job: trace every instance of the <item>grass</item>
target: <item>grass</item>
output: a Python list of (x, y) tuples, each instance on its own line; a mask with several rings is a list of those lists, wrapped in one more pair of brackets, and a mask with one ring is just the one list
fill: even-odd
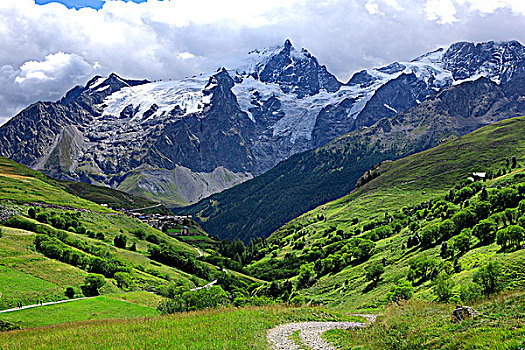
[(8, 200), (17, 203), (43, 202), (55, 205), (86, 209), (101, 212), (111, 212), (107, 209), (87, 200), (80, 198), (69, 193), (54, 186), (54, 181), (39, 173), (4, 157), (0, 157), (0, 188), (3, 188), (0, 192), (0, 202)]
[(158, 316), (159, 312), (154, 308), (116, 299), (115, 296), (100, 296), (92, 298), (79, 300), (69, 302), (43, 306), (0, 314), (0, 319), (17, 324), (25, 328), (30, 327), (38, 327), (69, 322), (106, 319), (115, 319), (135, 317), (151, 317)]
[(523, 349), (525, 345), (525, 292), (506, 292), (498, 296), (471, 305), (482, 314), (474, 319), (465, 320), (457, 324), (451, 323), (451, 314), (455, 304), (441, 304), (415, 300), (399, 305), (392, 305), (386, 309), (384, 315), (379, 317), (375, 323), (366, 328), (354, 331), (338, 330), (331, 330), (325, 334), (325, 338), (333, 343), (341, 349), (490, 349)]
[(34, 303), (38, 300), (53, 301), (64, 299), (64, 291), (67, 286), (73, 286), (79, 288), (83, 281), (86, 273), (82, 270), (55, 260), (49, 259), (32, 250), (34, 234), (23, 230), (2, 227), (4, 234), (0, 239), (0, 291), (2, 295), (0, 299), (0, 309), (15, 307), (17, 302), (21, 301), (25, 305)]
[[(432, 149), (392, 162), (384, 162), (380, 167), (381, 175), (353, 191), (346, 196), (318, 207), (283, 226), (269, 238), (270, 246), (274, 244), (280, 247), (268, 254), (261, 261), (267, 259), (274, 253), (280, 259), (289, 253), (301, 255), (303, 251), (292, 248), (296, 240), (293, 236), (299, 233), (306, 249), (310, 249), (317, 243), (327, 239), (323, 233), (331, 227), (344, 232), (350, 232), (377, 218), (383, 217), (385, 212), (391, 212), (407, 206), (442, 197), (458, 181), (467, 177), (474, 171), (496, 170), (505, 167), (506, 160), (513, 156), (517, 157), (519, 165), (523, 166), (525, 155), (525, 142), (522, 135), (525, 130), (525, 117), (518, 117), (495, 123), (464, 136), (444, 143)], [(302, 292), (309, 298), (318, 302), (344, 308), (351, 307), (374, 309), (381, 306), (390, 287), (407, 276), (408, 260), (413, 257), (426, 256), (439, 258), (439, 246), (423, 251), (416, 249), (407, 251), (402, 248), (411, 233), (405, 228), (398, 234), (377, 242), (375, 255), (366, 263), (348, 266), (340, 272), (322, 277), (315, 285)], [(471, 279), (476, 268), (489, 259), (495, 259), (504, 264), (514, 264), (523, 258), (523, 251), (500, 253), (497, 244), (486, 246), (477, 246), (459, 259), (463, 270), (455, 278), (458, 284)], [(388, 263), (382, 279), (375, 288), (371, 288), (364, 277), (365, 268), (374, 261), (381, 261), (384, 257)], [(416, 296), (429, 300), (434, 298), (431, 285), (427, 283), (416, 288)], [(503, 183), (524, 170), (520, 168), (506, 175), (484, 184), (488, 187)], [(521, 287), (525, 278), (521, 275), (516, 278), (516, 287)], [(325, 215), (326, 220), (318, 220), (317, 215)], [(356, 224), (352, 223), (353, 218), (360, 221)]]
[(71, 323), (49, 327), (0, 333), (0, 343), (3, 349), (118, 349), (153, 349), (157, 350), (168, 349), (179, 350), (194, 349), (223, 350), (248, 349), (269, 349), (266, 339), (266, 330), (282, 323), (304, 321), (318, 320), (321, 313), (329, 320), (349, 320), (354, 318), (319, 308), (292, 308), (281, 306), (210, 310), (178, 314), (153, 318), (140, 318), (121, 320), (96, 320)]

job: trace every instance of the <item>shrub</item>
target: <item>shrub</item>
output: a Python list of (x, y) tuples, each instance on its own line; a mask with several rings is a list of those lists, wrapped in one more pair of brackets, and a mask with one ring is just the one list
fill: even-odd
[(104, 276), (99, 274), (90, 274), (85, 277), (84, 284), (81, 288), (82, 288), (83, 294), (86, 296), (94, 296), (99, 295), (100, 291), (98, 290), (104, 286), (106, 282)]
[(502, 269), (499, 263), (491, 261), (485, 265), (479, 268), (475, 273), (473, 277), (473, 281), (479, 285), (483, 294), (488, 295), (499, 291), (503, 289), (504, 283)]
[(497, 244), (501, 245), (505, 249), (509, 245), (514, 245), (515, 247), (519, 247), (525, 236), (525, 229), (520, 226), (514, 225), (510, 225), (505, 228), (498, 231), (496, 235)]
[(459, 290), (460, 294), (461, 301), (464, 302), (469, 302), (477, 300), (481, 297), (481, 288), (479, 284), (475, 283), (466, 283), (468, 284), (461, 285)]
[(434, 282), (434, 293), (436, 296), (438, 301), (443, 302), (448, 302), (453, 295), (452, 291), (455, 285), (453, 279), (449, 275), (442, 271), (437, 277)]
[(407, 281), (402, 281), (400, 284), (393, 287), (390, 290), (387, 294), (387, 301), (392, 302), (397, 302), (403, 300), (407, 300), (411, 298), (413, 294), (413, 287), (411, 283)]
[(75, 295), (75, 291), (73, 287), (70, 286), (66, 288), (65, 292), (65, 296), (70, 299), (72, 299)]
[(115, 247), (125, 249), (127, 242), (127, 236), (120, 234), (114, 238), (114, 243)]
[(425, 226), (421, 232), (421, 245), (425, 247), (427, 247), (431, 246), (434, 242), (438, 240), (439, 236), (439, 226), (435, 224)]
[(121, 288), (122, 289), (128, 289), (132, 287), (133, 283), (132, 277), (131, 274), (124, 272), (117, 272), (114, 274), (114, 278), (117, 283), (117, 287)]
[(487, 243), (493, 240), (495, 236), (496, 228), (497, 230), (497, 225), (494, 221), (489, 219), (485, 219), (480, 221), (479, 223), (474, 226), (472, 230), (472, 234), (479, 239), (482, 243)]
[(454, 250), (458, 250), (459, 254), (463, 254), (469, 250), (471, 238), (471, 230), (469, 229), (463, 229), (460, 234), (456, 237), (455, 238), (453, 242)]
[(367, 281), (372, 281), (373, 283), (377, 283), (380, 279), (385, 270), (383, 264), (378, 261), (375, 261), (365, 269), (365, 276)]

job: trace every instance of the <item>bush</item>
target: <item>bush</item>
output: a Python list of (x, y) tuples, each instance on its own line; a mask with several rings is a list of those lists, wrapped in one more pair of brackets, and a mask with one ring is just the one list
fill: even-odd
[(398, 285), (391, 288), (391, 289), (387, 294), (387, 301), (392, 302), (398, 302), (402, 300), (407, 300), (411, 298), (413, 294), (413, 287), (411, 283), (407, 281), (403, 281)]
[(133, 282), (131, 274), (124, 272), (118, 272), (114, 274), (114, 278), (117, 283), (117, 287), (118, 287), (124, 290), (131, 288), (133, 286)]
[(498, 231), (496, 235), (497, 244), (502, 246), (503, 250), (509, 245), (513, 245), (517, 248), (519, 247), (525, 236), (525, 229), (520, 226), (514, 225), (510, 225), (505, 228)]
[(383, 264), (378, 261), (374, 262), (365, 269), (365, 276), (367, 281), (372, 281), (373, 283), (377, 283), (380, 279), (385, 270)]
[(461, 301), (464, 302), (469, 302), (474, 301), (480, 299), (482, 293), (481, 292), (481, 288), (479, 284), (475, 283), (466, 283), (468, 284), (461, 285), (459, 290), (460, 294)]
[(70, 286), (66, 288), (65, 292), (65, 296), (70, 299), (72, 299), (75, 295), (75, 291), (73, 287)]
[(482, 220), (473, 227), (472, 234), (479, 239), (482, 243), (488, 243), (494, 239), (496, 230), (497, 230), (497, 225), (494, 221), (489, 219)]
[(127, 236), (120, 234), (114, 238), (114, 243), (115, 247), (125, 249), (127, 242)]
[(469, 250), (471, 238), (471, 230), (469, 229), (463, 229), (459, 235), (454, 239), (453, 244), (454, 250), (458, 250), (459, 254), (463, 254)]
[(504, 285), (502, 269), (499, 263), (491, 261), (485, 265), (479, 268), (475, 273), (473, 277), (473, 281), (478, 284), (481, 288), (481, 292), (486, 295), (492, 294), (502, 290)]
[(83, 294), (86, 296), (95, 296), (100, 294), (99, 290), (103, 287), (106, 283), (104, 276), (99, 274), (90, 274), (85, 277), (84, 284), (81, 288), (82, 288)]
[(442, 272), (437, 277), (434, 282), (434, 293), (436, 296), (438, 301), (443, 302), (448, 302), (453, 295), (452, 291), (455, 285), (453, 279), (446, 273)]

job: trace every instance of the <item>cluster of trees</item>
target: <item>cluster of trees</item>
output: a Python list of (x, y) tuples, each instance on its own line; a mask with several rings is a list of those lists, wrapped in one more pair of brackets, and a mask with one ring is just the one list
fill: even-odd
[(88, 255), (83, 252), (72, 248), (57, 238), (42, 234), (37, 234), (34, 241), (35, 247), (37, 250), (49, 258), (58, 260), (92, 273), (101, 274), (107, 277), (114, 277), (115, 274), (119, 272), (130, 272), (131, 268), (128, 264), (108, 254), (106, 254), (102, 257)]
[(81, 224), (79, 220), (81, 213), (79, 212), (66, 212), (58, 213), (54, 211), (49, 212), (43, 211), (39, 208), (32, 207), (28, 209), (28, 216), (33, 219), (35, 219), (39, 222), (48, 224), (58, 229), (65, 230), (72, 232), (83, 234), (88, 234), (88, 230)]
[(208, 281), (212, 276), (211, 270), (207, 267), (198, 262), (191, 256), (180, 251), (175, 250), (171, 245), (162, 243), (158, 246), (150, 245), (148, 248), (148, 253), (150, 258), (166, 265), (174, 267), (183, 271), (197, 276)]
[(276, 302), (270, 298), (263, 296), (252, 296), (243, 290), (237, 290), (233, 292), (229, 292), (225, 290), (220, 286), (213, 286), (209, 288), (204, 288), (193, 291), (190, 290), (188, 285), (184, 281), (180, 280), (175, 283), (167, 286), (160, 286), (156, 292), (168, 298), (162, 302), (157, 309), (164, 314), (169, 314), (179, 312), (192, 311), (210, 308), (216, 308), (230, 305), (240, 307), (250, 305), (259, 306), (272, 304)]

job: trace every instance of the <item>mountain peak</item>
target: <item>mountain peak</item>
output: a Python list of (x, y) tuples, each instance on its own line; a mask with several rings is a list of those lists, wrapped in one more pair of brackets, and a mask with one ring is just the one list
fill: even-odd
[(293, 46), (290, 40), (288, 39), (286, 39), (283, 45), (283, 48), (288, 49), (294, 48), (293, 47)]

